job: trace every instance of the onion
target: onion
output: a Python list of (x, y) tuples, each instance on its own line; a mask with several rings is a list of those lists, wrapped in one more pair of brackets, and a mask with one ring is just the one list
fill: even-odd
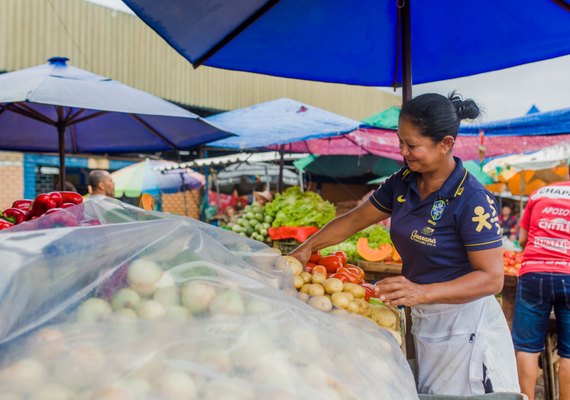
[(210, 382), (206, 387), (206, 392), (203, 400), (252, 400), (256, 399), (254, 387), (248, 382), (244, 380), (235, 378), (222, 378)]
[(111, 307), (105, 300), (98, 298), (89, 298), (83, 303), (79, 307), (77, 311), (77, 320), (80, 322), (87, 322), (87, 323), (99, 321), (110, 315), (112, 311)]
[(56, 383), (49, 383), (40, 387), (33, 392), (28, 400), (73, 400), (75, 399), (73, 391), (66, 387)]
[(131, 400), (135, 398), (131, 395), (127, 389), (116, 386), (111, 386), (100, 389), (92, 398), (92, 400)]
[(101, 378), (101, 374), (105, 371), (106, 363), (106, 358), (103, 352), (98, 348), (92, 345), (77, 346), (70, 350), (68, 354), (55, 362), (53, 370), (55, 379), (60, 383), (73, 389), (83, 389), (95, 383)]
[(227, 289), (217, 294), (213, 300), (210, 306), (210, 312), (213, 314), (223, 314), (231, 316), (239, 316), (243, 314), (244, 310), (244, 304), (240, 294), (237, 290), (233, 289)]
[(197, 398), (197, 389), (194, 380), (188, 375), (182, 372), (176, 371), (168, 371), (158, 376), (156, 385), (159, 398), (173, 400), (192, 400)]
[(138, 293), (133, 290), (129, 288), (123, 288), (118, 291), (113, 297), (111, 301), (111, 306), (113, 310), (117, 310), (123, 308), (136, 309), (140, 301), (140, 297)]
[(48, 362), (62, 353), (65, 349), (65, 344), (64, 342), (65, 336), (63, 332), (54, 328), (43, 328), (28, 340), (27, 345), (29, 350), (29, 354), (34, 354), (40, 361)]
[(199, 281), (191, 281), (182, 288), (182, 304), (190, 310), (194, 314), (196, 314), (207, 310), (210, 304), (216, 295), (216, 291), (214, 287), (208, 283)]
[(148, 300), (140, 305), (137, 311), (139, 317), (143, 319), (151, 320), (155, 320), (160, 319), (164, 317), (166, 313), (166, 308), (160, 303), (156, 301), (152, 300)]
[(153, 296), (153, 300), (154, 300), (160, 303), (166, 308), (174, 306), (180, 305), (180, 298), (177, 287), (172, 286), (168, 286), (166, 287), (159, 287), (156, 291)]
[(18, 361), (12, 364), (0, 371), (0, 386), (3, 391), (12, 391), (18, 394), (28, 394), (32, 392), (46, 381), (48, 373), (47, 368), (38, 360), (31, 358), (27, 358)]
[(168, 308), (166, 311), (166, 316), (165, 314), (166, 319), (174, 321), (185, 321), (192, 317), (192, 315), (188, 309), (182, 306), (175, 306)]
[(143, 296), (150, 296), (155, 292), (157, 285), (162, 276), (163, 272), (155, 263), (149, 260), (140, 259), (133, 262), (128, 269), (127, 279), (130, 287), (139, 294)]

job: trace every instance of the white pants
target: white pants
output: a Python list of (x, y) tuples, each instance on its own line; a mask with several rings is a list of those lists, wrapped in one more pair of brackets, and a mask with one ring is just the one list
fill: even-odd
[(412, 331), (415, 341), (418, 366), (418, 392), (424, 394), (432, 394), (466, 396), (483, 394), (491, 392), (520, 392), (518, 381), (514, 349), (509, 329), (499, 304), (492, 295), (469, 303), (456, 305), (441, 304), (416, 306), (412, 308)]

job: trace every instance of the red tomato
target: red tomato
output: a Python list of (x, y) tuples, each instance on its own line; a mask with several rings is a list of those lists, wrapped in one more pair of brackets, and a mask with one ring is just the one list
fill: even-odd
[(341, 258), (342, 264), (345, 265), (347, 264), (348, 258), (345, 252), (343, 251), (337, 251), (332, 254), (335, 255)]
[(305, 267), (305, 271), (311, 273), (313, 268), (317, 265), (316, 264), (311, 262), (308, 262)]
[(317, 264), (319, 261), (321, 257), (320, 252), (318, 251), (312, 253), (309, 259), (309, 263), (310, 262)]
[(336, 272), (338, 268), (343, 267), (343, 265), (342, 261), (340, 257), (335, 255), (328, 255), (330, 256), (323, 257), (319, 260), (319, 264), (324, 266), (329, 273), (334, 273)]
[(327, 269), (322, 265), (315, 265), (317, 266), (313, 267), (312, 272), (311, 272), (313, 275), (318, 274), (322, 274), (326, 276), (327, 276)]

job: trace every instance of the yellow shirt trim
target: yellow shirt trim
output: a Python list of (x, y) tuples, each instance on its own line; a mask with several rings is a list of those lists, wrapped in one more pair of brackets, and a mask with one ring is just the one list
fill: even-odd
[(375, 198), (374, 194), (373, 194), (369, 197), (374, 200), (374, 202), (380, 206), (382, 208), (390, 212), (391, 214), (392, 210), (387, 207), (383, 205)]
[(494, 243), (501, 241), (502, 241), (502, 239), (498, 239), (496, 240), (480, 243), (469, 244), (465, 244), (465, 246), (477, 246), (489, 244)]

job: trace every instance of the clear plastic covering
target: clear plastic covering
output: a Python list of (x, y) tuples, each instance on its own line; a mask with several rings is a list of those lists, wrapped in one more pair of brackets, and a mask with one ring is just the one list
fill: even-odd
[(417, 399), (414, 378), (394, 337), (364, 318), (321, 313), (295, 297), (289, 272), (274, 269), (279, 255), (263, 244), (193, 220), (160, 213), (148, 213), (115, 201), (98, 202), (89, 202), (70, 209), (81, 226), (37, 230), (53, 214), (0, 233), (0, 355), (0, 399), (32, 399), (36, 400), (169, 399)]

